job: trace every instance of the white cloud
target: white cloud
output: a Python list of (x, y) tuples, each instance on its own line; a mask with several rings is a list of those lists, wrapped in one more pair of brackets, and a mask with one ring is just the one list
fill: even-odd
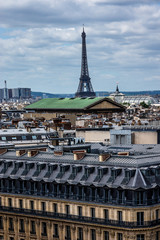
[(158, 82), (156, 76), (160, 76), (160, 47), (159, 43), (160, 35), (160, 6), (157, 1), (142, 0), (138, 1), (134, 0), (107, 0), (103, 1), (99, 0), (60, 0), (39, 0), (31, 1), (27, 0), (19, 1), (6, 0), (2, 2), (0, 8), (1, 12), (0, 21), (0, 55), (1, 59), (0, 64), (1, 73), (0, 82), (6, 79), (11, 87), (24, 86), (32, 87), (33, 90), (55, 92), (76, 92), (80, 75), (81, 53), (81, 34), (83, 22), (85, 25), (85, 29), (87, 36), (87, 47), (89, 70), (94, 89), (110, 91), (110, 89), (115, 89), (115, 82), (119, 81), (121, 86), (121, 90), (144, 90), (141, 88), (150, 89), (159, 88)]

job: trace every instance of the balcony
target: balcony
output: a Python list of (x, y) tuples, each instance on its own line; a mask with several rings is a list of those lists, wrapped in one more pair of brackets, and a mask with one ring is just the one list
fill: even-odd
[[(95, 218), (83, 216), (79, 217), (78, 215), (73, 215), (60, 213), (48, 212), (44, 211), (27, 209), (15, 208), (12, 207), (12, 208), (4, 206), (0, 206), (0, 212), (6, 212), (18, 214), (21, 216), (24, 215), (28, 215), (35, 216), (44, 217), (52, 219), (67, 220), (75, 222), (88, 223), (102, 225), (113, 226), (125, 228), (145, 228), (159, 226), (160, 224), (160, 219), (155, 220), (151, 221), (145, 221), (140, 224), (139, 222), (130, 222), (114, 220), (99, 218)], [(9, 229), (12, 231), (13, 231), (13, 229)]]

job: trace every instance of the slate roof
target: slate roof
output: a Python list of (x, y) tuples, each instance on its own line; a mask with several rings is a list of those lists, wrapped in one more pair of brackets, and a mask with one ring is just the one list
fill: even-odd
[[(46, 152), (39, 152), (35, 157), (30, 157), (26, 154), (17, 158), (15, 150), (8, 150), (8, 152), (0, 155), (0, 179), (6, 178), (28, 180), (34, 181), (55, 182), (63, 184), (66, 183), (73, 184), (77, 184), (85, 186), (92, 186), (114, 188), (133, 189), (137, 189), (141, 188), (146, 189), (150, 189), (160, 185), (160, 153), (129, 156), (123, 156), (113, 155), (107, 160), (100, 163), (98, 154), (88, 154), (81, 160), (74, 160), (73, 153), (65, 153), (61, 156), (56, 156), (52, 153)], [(126, 177), (126, 172), (130, 172), (129, 177)]]

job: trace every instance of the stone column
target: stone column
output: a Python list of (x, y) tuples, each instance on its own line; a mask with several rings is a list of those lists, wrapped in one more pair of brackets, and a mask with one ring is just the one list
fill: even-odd
[(129, 236), (129, 240), (136, 240), (136, 233), (134, 232), (130, 232)]
[(96, 231), (97, 235), (96, 233), (97, 237), (96, 239), (99, 240), (103, 239), (102, 238), (102, 230), (100, 228)]
[(71, 239), (74, 239), (72, 240), (77, 239), (76, 236), (76, 227), (77, 226), (73, 225), (71, 227)]
[(89, 232), (88, 226), (87, 228), (85, 225), (84, 230), (84, 239), (90, 239)]
[(112, 230), (109, 232), (111, 239), (109, 240), (115, 240), (116, 239), (116, 235), (114, 230)]
[(24, 221), (25, 225), (24, 227), (26, 235), (26, 240), (30, 240), (30, 233), (29, 235), (30, 231), (29, 224), (29, 219), (26, 218)]
[(37, 220), (36, 223), (36, 230), (37, 240), (40, 240), (41, 238), (41, 229), (40, 220)]
[(9, 218), (8, 220), (7, 216), (3, 216), (3, 221), (4, 219), (3, 223), (4, 231), (4, 239), (8, 239), (8, 235), (9, 223)]
[(61, 222), (59, 225), (59, 240), (64, 240), (65, 238), (65, 227)]
[(46, 226), (47, 224), (47, 237), (48, 239), (52, 239), (53, 237), (52, 230), (52, 226), (51, 222), (47, 222)]
[[(129, 233), (125, 233), (124, 236), (124, 240), (130, 240), (130, 236)], [(134, 232), (133, 234), (135, 234)]]
[(156, 232), (154, 231), (155, 232), (151, 231), (153, 232), (148, 232), (146, 235), (146, 240), (152, 240), (156, 239)]
[(19, 224), (18, 217), (14, 217), (16, 218), (13, 218), (13, 224), (15, 236), (15, 239), (18, 239), (19, 231)]

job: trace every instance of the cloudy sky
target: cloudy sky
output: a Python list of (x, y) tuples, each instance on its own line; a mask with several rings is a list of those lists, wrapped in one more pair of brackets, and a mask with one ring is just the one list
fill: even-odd
[(0, 83), (2, 88), (4, 85), (4, 80), (7, 80), (8, 87), (12, 88), (21, 87), (31, 87), (33, 91), (41, 91), (53, 93), (72, 93), (76, 92), (79, 82), (81, 59), (81, 35), (83, 23), (87, 36), (87, 48), (89, 71), (93, 87), (95, 91), (114, 91), (116, 86), (116, 82), (119, 82), (119, 87), (121, 91), (153, 90), (160, 90), (160, 0), (55, 0), (0, 0)]

